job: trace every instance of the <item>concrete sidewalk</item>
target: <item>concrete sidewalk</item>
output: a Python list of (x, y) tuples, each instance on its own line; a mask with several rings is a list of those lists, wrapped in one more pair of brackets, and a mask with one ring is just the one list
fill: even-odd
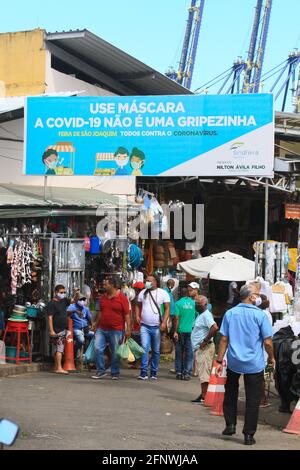
[(33, 363), (29, 364), (23, 364), (19, 365), (13, 364), (0, 364), (0, 377), (5, 377), (18, 375), (23, 374), (36, 372), (47, 371), (54, 367), (53, 366), (53, 365), (49, 363)]
[[(259, 419), (259, 423), (266, 424), (279, 429), (285, 428), (291, 416), (290, 414), (280, 413), (278, 409), (280, 402), (278, 394), (272, 381), (270, 391), (270, 395), (268, 399), (270, 406), (265, 408), (260, 408)], [(29, 373), (48, 371), (53, 368), (53, 364), (49, 363), (33, 363), (29, 364), (21, 364), (23, 365), (8, 364), (0, 365), (0, 377), (6, 377)], [(244, 390), (243, 381), (241, 378), (240, 385), (239, 399), (238, 406), (238, 410), (241, 420), (243, 419), (245, 404), (245, 395)], [(173, 367), (173, 362), (164, 359), (161, 363), (161, 369), (166, 372)], [(197, 382), (198, 378), (194, 377), (193, 383)]]

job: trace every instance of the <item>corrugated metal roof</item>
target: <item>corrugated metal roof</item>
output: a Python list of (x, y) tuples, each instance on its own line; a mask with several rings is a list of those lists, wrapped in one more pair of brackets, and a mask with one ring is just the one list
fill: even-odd
[[(80, 31), (46, 33), (46, 43), (55, 45), (85, 62), (96, 69), (122, 84), (125, 85), (133, 91), (129, 94), (146, 95), (179, 95), (192, 94), (192, 92), (173, 81), (164, 75), (133, 57), (87, 30)], [(114, 92), (119, 92), (115, 88)]]
[[(19, 97), (8, 97), (0, 98), (0, 114), (4, 114), (23, 109), (24, 108), (25, 98), (27, 97), (21, 96)], [(66, 92), (58, 92), (45, 94), (41, 95), (36, 95), (38, 96), (47, 97), (51, 96), (52, 97), (60, 97), (58, 96), (67, 97), (77, 95), (81, 93), (81, 91), (68, 91)]]
[(28, 186), (0, 184), (0, 207), (59, 207), (98, 208), (96, 207), (111, 208), (119, 207), (119, 198), (113, 195), (108, 194), (101, 191), (90, 189), (51, 187), (46, 187), (46, 201), (44, 197), (44, 186)]

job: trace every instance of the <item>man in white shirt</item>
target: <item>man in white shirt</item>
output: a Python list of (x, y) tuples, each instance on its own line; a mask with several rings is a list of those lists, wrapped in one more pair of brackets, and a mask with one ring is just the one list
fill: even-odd
[[(151, 359), (151, 373), (150, 378), (156, 381), (160, 355), (160, 348), (161, 332), (165, 332), (167, 328), (167, 323), (170, 313), (170, 298), (167, 292), (158, 287), (159, 281), (155, 276), (148, 276), (145, 285), (145, 289), (141, 291), (138, 297), (138, 301), (136, 307), (136, 322), (141, 325), (140, 334), (141, 332), (141, 344), (145, 352), (141, 360), (141, 372), (138, 378), (141, 380), (148, 380), (148, 360), (150, 349), (152, 350)], [(162, 305), (164, 308), (164, 315), (162, 319), (161, 310)]]

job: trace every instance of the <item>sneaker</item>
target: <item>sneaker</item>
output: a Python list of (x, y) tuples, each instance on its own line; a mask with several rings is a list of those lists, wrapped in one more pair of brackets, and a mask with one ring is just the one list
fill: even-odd
[(204, 402), (204, 398), (202, 397), (202, 393), (200, 396), (193, 400), (191, 400), (192, 403), (199, 404), (203, 404)]
[(177, 373), (176, 372), (175, 369), (170, 369), (169, 372), (173, 374)]
[(148, 376), (145, 374), (140, 374), (140, 376), (138, 376), (138, 379), (141, 380), (148, 380)]
[(189, 375), (183, 375), (183, 378), (182, 379), (186, 381), (187, 381), (191, 380), (191, 376)]
[(182, 380), (182, 378), (183, 378), (181, 373), (177, 373), (176, 375), (176, 379), (178, 380)]
[(94, 379), (101, 379), (105, 377), (106, 376), (108, 375), (104, 372), (105, 373), (93, 375), (91, 378)]
[(156, 373), (151, 373), (150, 381), (151, 380), (157, 380), (157, 376)]
[(111, 379), (114, 380), (119, 380), (119, 375), (111, 375)]

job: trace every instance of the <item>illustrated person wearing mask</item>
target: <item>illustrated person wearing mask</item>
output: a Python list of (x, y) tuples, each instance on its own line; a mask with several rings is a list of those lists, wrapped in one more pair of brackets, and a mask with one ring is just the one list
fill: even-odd
[[(141, 332), (141, 344), (145, 352), (141, 361), (141, 371), (138, 379), (143, 380), (148, 380), (148, 360), (150, 349), (151, 349), (151, 371), (150, 380), (156, 380), (157, 376), (160, 354), (161, 331), (163, 334), (167, 329), (167, 324), (170, 312), (170, 298), (167, 292), (158, 287), (158, 279), (153, 276), (148, 276), (146, 280), (145, 289), (141, 291), (138, 297), (138, 301), (136, 307), (136, 322), (141, 325), (140, 334)], [(164, 305), (164, 314), (163, 319), (161, 313), (161, 306)]]
[(218, 327), (214, 319), (212, 314), (208, 309), (208, 300), (205, 296), (199, 295), (195, 297), (195, 302), (196, 310), (198, 313), (191, 336), (192, 345), (195, 357), (201, 388), (201, 392), (200, 396), (191, 402), (199, 404), (205, 403), (204, 402), (207, 391), (215, 353), (215, 347), (213, 339), (218, 331)]
[(64, 352), (66, 338), (70, 333), (67, 329), (67, 309), (70, 303), (69, 299), (66, 298), (66, 291), (64, 286), (60, 284), (55, 287), (53, 300), (48, 303), (47, 310), (48, 321), (50, 337), (51, 341), (54, 345), (54, 353), (55, 365), (54, 372), (60, 374), (67, 374), (69, 373), (62, 368), (62, 356)]
[(140, 150), (136, 147), (135, 146), (132, 150), (130, 157), (130, 165), (133, 170), (132, 172), (132, 176), (142, 176), (142, 173), (141, 168), (144, 166), (146, 157), (145, 156), (144, 152)]
[(128, 163), (129, 159), (129, 153), (127, 149), (123, 147), (119, 147), (117, 151), (114, 153), (115, 161), (118, 167), (116, 171), (115, 175), (120, 176), (124, 175), (128, 175), (128, 171), (125, 168)]
[(42, 157), (43, 162), (47, 168), (45, 175), (56, 175), (56, 167), (60, 165), (61, 165), (64, 160), (63, 158), (59, 161), (58, 152), (54, 149), (47, 149), (44, 153)]
[(74, 301), (67, 310), (68, 314), (72, 313), (71, 314), (71, 318), (73, 322), (73, 335), (75, 344), (74, 351), (75, 358), (77, 357), (78, 351), (82, 349), (85, 343), (85, 339), (91, 340), (94, 335), (94, 332), (90, 330), (89, 326), (92, 322), (92, 316), (87, 305), (87, 298), (81, 293), (77, 291)]
[(269, 320), (264, 312), (258, 308), (262, 302), (258, 284), (249, 284), (242, 287), (240, 291), (241, 303), (226, 312), (220, 329), (221, 337), (219, 348), (216, 371), (217, 376), (221, 374), (223, 367), (223, 359), (227, 348), (227, 379), (225, 387), (225, 394), (223, 408), (226, 425), (222, 435), (230, 436), (236, 433), (237, 407), (239, 382), (240, 374), (244, 375), (246, 402), (245, 420), (243, 431), (245, 445), (255, 444), (254, 436), (257, 426), (262, 387), (265, 367), (264, 347), (268, 356), (268, 364), (273, 368), (275, 363), (273, 351), (272, 336), (272, 328)]

